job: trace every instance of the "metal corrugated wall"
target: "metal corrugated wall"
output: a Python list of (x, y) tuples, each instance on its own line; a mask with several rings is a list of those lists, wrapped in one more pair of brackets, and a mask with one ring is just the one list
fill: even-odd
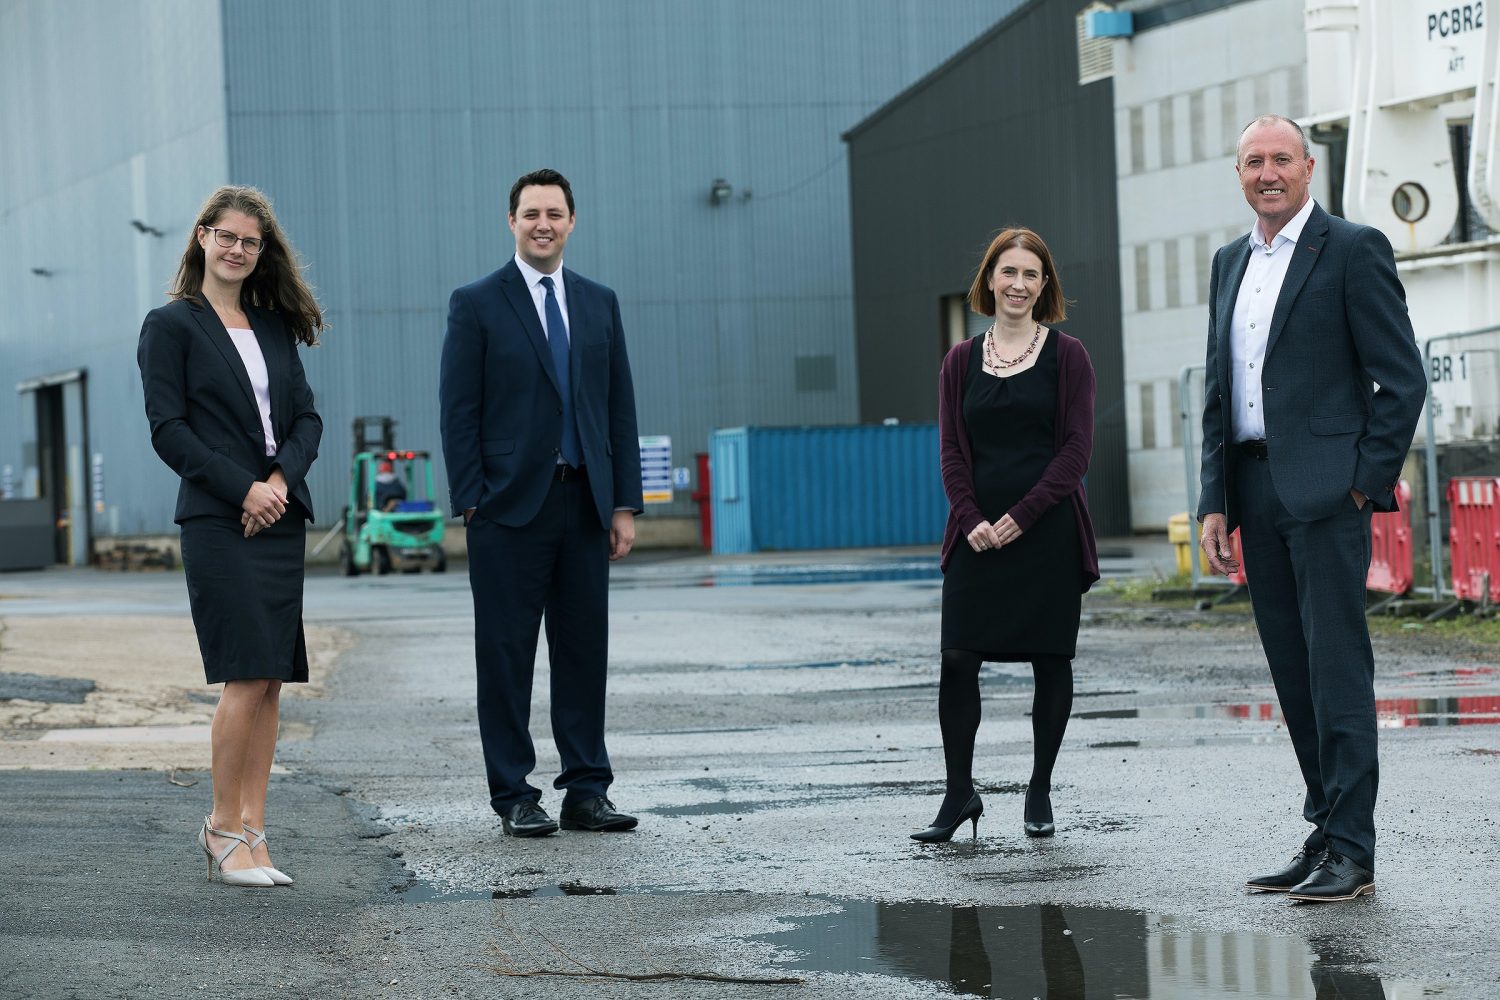
[[(341, 505), (351, 416), (387, 412), (401, 420), (400, 442), (438, 449), (437, 363), (450, 289), (499, 267), (515, 249), (503, 218), (509, 185), (523, 171), (550, 164), (569, 176), (579, 204), (566, 263), (618, 291), (635, 375), (641, 433), (672, 435), (675, 465), (690, 465), (715, 427), (743, 424), (831, 424), (855, 420), (857, 408), (849, 252), (848, 175), (840, 133), (986, 29), (1013, 3), (993, 0), (781, 0), (753, 5), (717, 0), (579, 0), (548, 4), (470, 0), (321, 2), (228, 0), (225, 4), (231, 176), (266, 189), (307, 262), (333, 324), (324, 347), (305, 355), (327, 426), (324, 455), (311, 480), (320, 522)], [(722, 176), (735, 190), (721, 205), (709, 203), (710, 185)], [(683, 490), (670, 513), (693, 514)]]
[[(71, 369), (87, 368), (88, 450), (103, 456), (105, 511), (92, 515), (96, 534), (159, 532), (170, 528), (177, 481), (151, 451), (134, 354), (143, 314), (162, 301), (202, 199), (227, 174), (219, 9), (193, 0), (142, 3), (14, 1), (0, 5), (0, 340), (0, 465), (11, 465), (18, 493), (28, 486), (26, 470), (37, 462), (22, 442), (35, 438), (34, 395), (15, 391), (18, 382)], [(130, 220), (164, 231), (161, 237), (138, 231)]]
[(849, 134), (855, 300), (861, 419), (931, 420), (936, 416), (937, 372), (948, 338), (943, 298), (966, 293), (985, 246), (997, 230), (1012, 223), (1031, 226), (1048, 242), (1071, 306), (1060, 328), (1084, 341), (1098, 375), (1095, 446), (1088, 484), (1091, 512), (1100, 535), (1130, 532), (1124, 424), (1123, 346), (1119, 278), (1112, 94), (1110, 81), (1078, 85), (1075, 14), (1082, 5), (1033, 0), (968, 50), (852, 130)]
[[(306, 260), (334, 325), (323, 347), (305, 355), (329, 430), (311, 482), (321, 524), (342, 506), (350, 417), (374, 412), (397, 415), (403, 443), (437, 448), (436, 364), (449, 290), (500, 265), (514, 248), (504, 223), (504, 196), (516, 174), (549, 163), (572, 177), (580, 214), (567, 263), (619, 291), (637, 379), (642, 432), (672, 434), (677, 464), (688, 466), (715, 426), (847, 422), (857, 415), (847, 167), (841, 133), (994, 23), (1015, 0), (778, 0), (753, 6), (721, 0), (570, 0), (546, 5), (509, 0), (329, 0), (310, 5), (296, 0), (11, 1), (0, 5), (0, 398), (0, 465), (25, 466), (16, 381), (79, 366), (89, 368), (90, 449), (104, 453), (108, 515), (96, 518), (101, 534), (169, 531), (175, 481), (149, 451), (133, 355), (141, 314), (162, 300), (200, 201), (219, 182), (251, 183), (266, 189)], [(709, 204), (710, 183), (723, 176), (735, 191), (722, 205)], [(133, 217), (167, 235), (146, 236), (128, 226)]]

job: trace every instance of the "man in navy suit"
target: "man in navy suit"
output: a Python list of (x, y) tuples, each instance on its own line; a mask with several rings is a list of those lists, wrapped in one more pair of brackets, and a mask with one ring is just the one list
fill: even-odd
[(1314, 164), (1305, 135), (1295, 121), (1264, 115), (1245, 129), (1237, 146), (1236, 173), (1257, 220), (1251, 232), (1216, 252), (1211, 274), (1199, 517), (1206, 555), (1216, 573), (1236, 571), (1227, 535), (1238, 525), (1254, 616), (1306, 788), (1303, 813), (1313, 829), (1285, 869), (1248, 880), (1251, 890), (1286, 893), (1298, 902), (1345, 901), (1374, 892), (1374, 811), (1378, 779), (1373, 657), (1365, 617), (1365, 584), (1371, 553), (1370, 514), (1397, 508), (1394, 492), (1425, 397), (1426, 380), (1389, 241), (1380, 231), (1330, 216), (1308, 196)]
[(606, 794), (613, 778), (604, 738), (609, 562), (627, 556), (635, 539), (634, 517), (643, 507), (634, 392), (615, 292), (563, 267), (563, 251), (576, 219), (570, 183), (557, 171), (543, 169), (521, 176), (510, 190), (508, 221), (516, 243), (516, 256), (497, 271), (452, 293), (441, 361), (441, 431), (453, 513), (465, 517), (475, 621), (479, 721), (491, 802), (507, 834), (520, 837), (546, 836), (559, 828), (540, 805), (540, 791), (526, 781), (536, 762), (528, 725), (538, 630), (545, 620), (551, 675), (551, 723), (563, 767), (554, 787), (563, 790), (561, 828), (616, 832), (635, 828), (637, 820), (616, 810)]

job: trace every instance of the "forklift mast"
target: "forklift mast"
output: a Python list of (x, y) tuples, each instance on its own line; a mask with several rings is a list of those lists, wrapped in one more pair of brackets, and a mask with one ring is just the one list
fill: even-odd
[(362, 452), (386, 452), (394, 450), (395, 445), (394, 430), (396, 423), (395, 419), (389, 416), (360, 416), (354, 418), (352, 431), (353, 453), (357, 455)]

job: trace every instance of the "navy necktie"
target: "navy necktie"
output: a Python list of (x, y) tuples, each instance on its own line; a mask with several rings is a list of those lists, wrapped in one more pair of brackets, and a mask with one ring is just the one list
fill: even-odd
[(570, 351), (569, 338), (551, 276), (543, 276), (540, 282), (546, 289), (544, 308), (547, 336), (562, 401), (562, 432), (560, 446), (561, 457), (568, 464), (576, 468), (583, 465), (570, 379), (569, 355)]

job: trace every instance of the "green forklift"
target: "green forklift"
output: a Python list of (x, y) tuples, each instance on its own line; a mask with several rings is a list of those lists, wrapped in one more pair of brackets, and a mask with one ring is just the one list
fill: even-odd
[(434, 499), (431, 457), (428, 451), (398, 450), (395, 446), (393, 417), (356, 417), (353, 423), (354, 456), (351, 470), (349, 503), (344, 512), (339, 557), (343, 575), (352, 577), (367, 571), (381, 576), (395, 571), (418, 572), (424, 568), (436, 573), (446, 572), (447, 560), (443, 545), (444, 519)]

